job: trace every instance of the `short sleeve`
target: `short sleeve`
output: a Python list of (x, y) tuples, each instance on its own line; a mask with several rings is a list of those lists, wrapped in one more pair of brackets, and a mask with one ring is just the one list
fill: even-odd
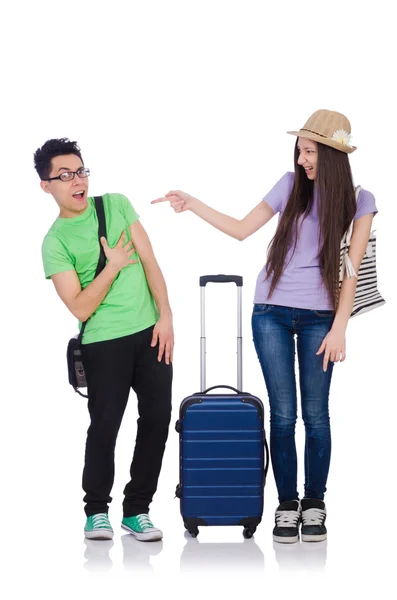
[(47, 235), (44, 239), (42, 246), (42, 260), (46, 279), (50, 279), (53, 274), (74, 270), (74, 265), (72, 259), (64, 246), (56, 236), (47, 234)]
[(288, 200), (291, 193), (294, 182), (294, 172), (287, 172), (274, 186), (263, 199), (273, 210), (275, 214), (283, 211), (286, 205)]
[(361, 188), (358, 195), (357, 204), (357, 210), (354, 218), (355, 220), (363, 216), (371, 213), (375, 216), (378, 211), (377, 209), (374, 195), (370, 192)]
[(128, 227), (139, 219), (139, 216), (135, 210), (131, 203), (127, 197), (121, 194), (112, 194), (112, 200), (115, 204), (120, 212), (126, 220)]

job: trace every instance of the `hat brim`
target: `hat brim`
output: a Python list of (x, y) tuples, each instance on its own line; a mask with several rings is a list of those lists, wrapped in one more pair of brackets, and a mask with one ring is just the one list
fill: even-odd
[(309, 139), (336, 149), (345, 153), (352, 153), (358, 148), (354, 146), (348, 146), (337, 141), (332, 139), (323, 137), (314, 133), (303, 131), (287, 131), (288, 134), (307, 139)]

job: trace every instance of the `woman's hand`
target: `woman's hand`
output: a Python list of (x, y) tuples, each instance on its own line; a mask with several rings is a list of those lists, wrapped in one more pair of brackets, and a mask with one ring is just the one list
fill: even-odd
[(346, 349), (345, 328), (333, 327), (331, 329), (324, 339), (316, 355), (321, 355), (324, 351), (323, 370), (326, 373), (329, 361), (336, 362), (343, 362), (346, 357)]
[(169, 201), (171, 206), (176, 213), (182, 212), (191, 209), (194, 202), (197, 202), (197, 199), (190, 195), (181, 191), (177, 190), (175, 191), (171, 191), (166, 194), (165, 197), (159, 198), (152, 201), (151, 200), (151, 204), (154, 204), (162, 202)]

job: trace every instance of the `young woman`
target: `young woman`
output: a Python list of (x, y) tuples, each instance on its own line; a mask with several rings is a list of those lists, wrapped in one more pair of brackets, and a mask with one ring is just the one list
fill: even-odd
[[(302, 541), (320, 541), (326, 539), (324, 495), (330, 463), (331, 445), (328, 399), (334, 362), (346, 360), (345, 333), (353, 305), (357, 282), (356, 277), (346, 278), (339, 287), (340, 244), (343, 236), (354, 218), (354, 227), (349, 254), (356, 274), (363, 258), (376, 208), (374, 196), (363, 188), (356, 197), (348, 156), (356, 148), (350, 144), (351, 134), (350, 123), (343, 114), (321, 109), (312, 115), (301, 130), (287, 133), (297, 136), (294, 159), (295, 173), (287, 172), (256, 207), (241, 221), (214, 210), (197, 199), (181, 191), (173, 191), (152, 203), (168, 200), (175, 212), (191, 211), (221, 231), (242, 241), (264, 225), (279, 212), (278, 227), (269, 247), (267, 262), (257, 279), (252, 320), (253, 338), (265, 381), (270, 403), (270, 444), (272, 464), (280, 503), (275, 514), (274, 541), (286, 543), (298, 541), (300, 524)], [(297, 417), (297, 396), (295, 376), (295, 337), (299, 366), (300, 396), (306, 437), (304, 455), (305, 477), (304, 496), (300, 501), (297, 488), (297, 456), (295, 442), (295, 425)]]

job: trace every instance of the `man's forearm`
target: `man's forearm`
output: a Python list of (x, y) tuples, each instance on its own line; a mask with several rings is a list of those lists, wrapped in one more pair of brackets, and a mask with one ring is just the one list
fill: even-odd
[(172, 313), (169, 302), (166, 285), (162, 272), (156, 260), (149, 260), (142, 263), (148, 283), (150, 289), (154, 298), (156, 305), (161, 316), (169, 314), (172, 315)]
[(81, 322), (86, 320), (95, 312), (106, 296), (112, 284), (119, 272), (113, 266), (108, 263), (98, 276), (83, 290), (77, 295), (73, 312)]

